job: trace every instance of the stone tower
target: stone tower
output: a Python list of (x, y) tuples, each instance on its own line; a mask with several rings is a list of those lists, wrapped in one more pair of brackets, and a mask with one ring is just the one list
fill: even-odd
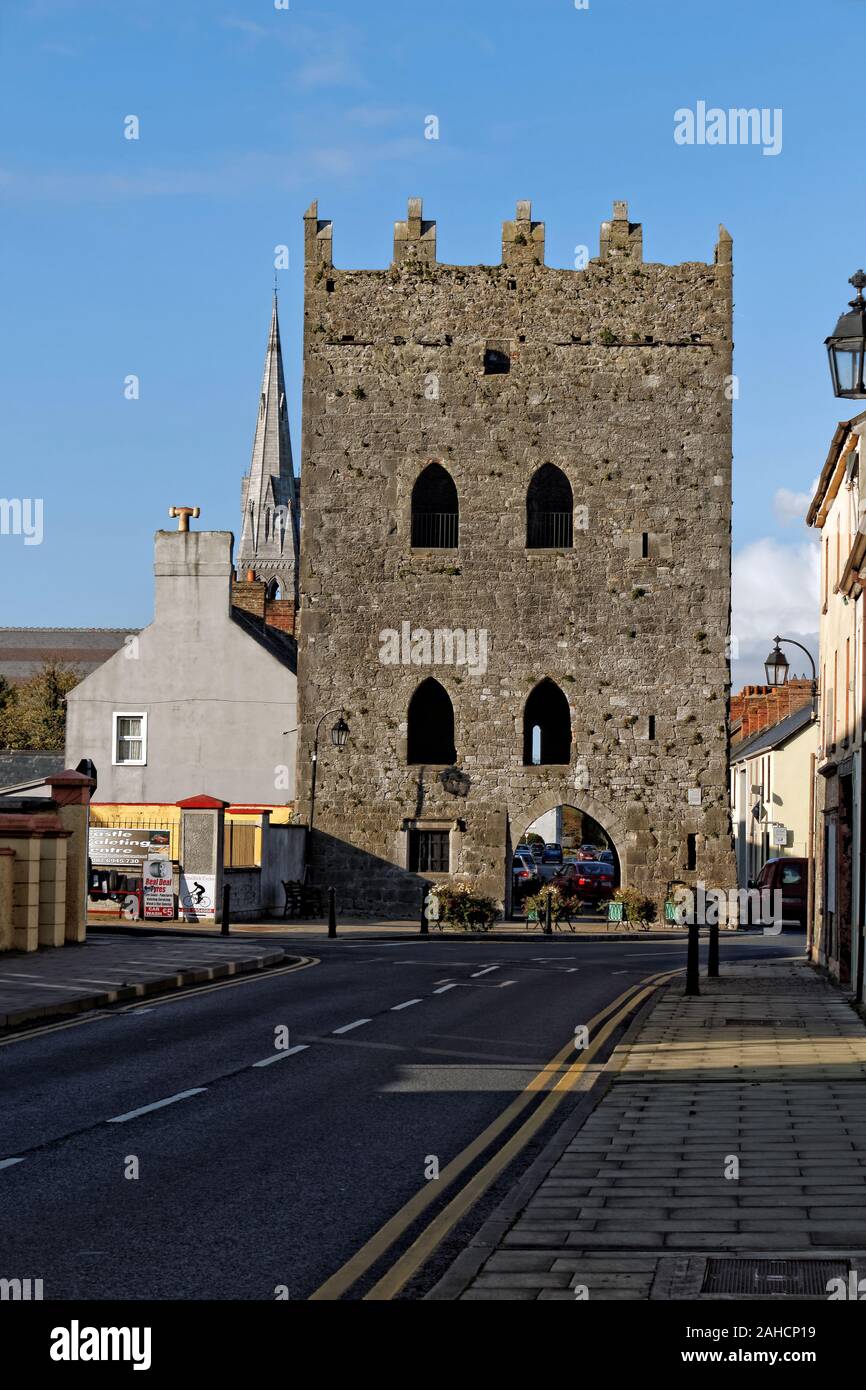
[(275, 292), (267, 346), (252, 455), (249, 473), (242, 479), (241, 496), (242, 521), (237, 563), (239, 577), (243, 580), (250, 569), (254, 571), (255, 579), (271, 583), (274, 595), (278, 587), (280, 598), (294, 600), (297, 586), (298, 524), (297, 496), (292, 457), (278, 319), (277, 298)]
[(564, 804), (599, 822), (617, 849), (624, 883), (663, 898), (670, 880), (735, 888), (727, 777), (730, 606), (732, 242), (722, 227), (712, 263), (646, 264), (640, 230), (621, 201), (602, 225), (599, 256), (577, 271), (544, 265), (544, 228), (524, 201), (503, 228), (501, 265), (450, 266), (436, 261), (436, 227), (412, 198), (406, 220), (395, 224), (393, 264), (385, 270), (339, 270), (332, 262), (332, 223), (319, 220), (315, 202), (306, 214), (305, 357), (299, 664), (301, 816), (308, 817), (311, 734), (322, 714), (341, 704), (351, 731), (343, 751), (332, 747), (323, 722), (311, 851), (316, 882), (337, 885), (343, 905), (415, 914), (424, 881), (454, 874), (507, 906), (512, 850), (535, 817)]

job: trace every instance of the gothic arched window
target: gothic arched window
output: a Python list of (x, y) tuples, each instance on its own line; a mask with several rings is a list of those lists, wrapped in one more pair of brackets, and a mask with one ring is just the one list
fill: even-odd
[(407, 748), (407, 764), (451, 765), (457, 760), (454, 739), (454, 711), (449, 695), (441, 684), (432, 677), (423, 681), (416, 689), (410, 701), (408, 711)]
[(569, 705), (566, 696), (557, 684), (549, 678), (544, 678), (532, 691), (528, 697), (524, 709), (523, 734), (523, 761), (525, 765), (569, 764), (571, 757), (571, 725)]
[(529, 485), (526, 502), (527, 520), (527, 534), (526, 547), (532, 549), (571, 548), (573, 544), (573, 495), (570, 483), (561, 469), (548, 462), (541, 466), (534, 475)]
[(441, 464), (433, 462), (424, 469), (417, 479), (413, 488), (411, 503), (411, 544), (413, 548), (455, 548), (458, 543), (459, 519), (459, 507), (457, 489), (451, 476)]

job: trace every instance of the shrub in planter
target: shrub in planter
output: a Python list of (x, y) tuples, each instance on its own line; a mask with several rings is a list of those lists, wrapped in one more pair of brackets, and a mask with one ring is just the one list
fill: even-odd
[(493, 899), (474, 893), (466, 884), (456, 882), (439, 885), (433, 890), (439, 902), (439, 919), (442, 924), (469, 931), (485, 931), (490, 930), (498, 914), (499, 909)]
[(656, 906), (653, 900), (635, 888), (618, 888), (614, 893), (611, 901), (623, 904), (623, 917), (625, 921), (638, 925), (644, 925), (655, 920), (656, 912)]
[(579, 906), (578, 898), (572, 893), (552, 884), (547, 884), (534, 894), (526, 898), (525, 905), (528, 918), (534, 915), (541, 922), (546, 921), (546, 911), (548, 899), (551, 904), (551, 916), (553, 922), (557, 922), (564, 917), (569, 918), (577, 913)]

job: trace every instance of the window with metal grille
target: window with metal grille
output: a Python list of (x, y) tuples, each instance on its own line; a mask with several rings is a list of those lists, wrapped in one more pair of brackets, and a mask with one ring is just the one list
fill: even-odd
[(411, 544), (413, 548), (456, 548), (458, 544), (459, 528), (459, 507), (457, 489), (451, 476), (439, 463), (433, 462), (424, 469), (417, 479), (413, 489), (411, 503)]
[(409, 870), (414, 872), (447, 873), (450, 868), (450, 838), (448, 830), (426, 830), (414, 829), (409, 831)]
[(573, 493), (569, 482), (562, 470), (550, 463), (545, 463), (534, 475), (529, 485), (526, 502), (527, 520), (527, 549), (548, 549), (573, 548)]

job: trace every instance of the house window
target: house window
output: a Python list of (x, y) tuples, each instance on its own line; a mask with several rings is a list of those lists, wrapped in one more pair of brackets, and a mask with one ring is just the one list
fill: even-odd
[(113, 764), (118, 765), (146, 765), (147, 713), (114, 712), (113, 717)]
[(456, 548), (458, 544), (459, 526), (459, 506), (457, 490), (452, 477), (440, 463), (432, 462), (422, 472), (414, 484), (411, 501), (411, 544), (413, 548)]
[(448, 873), (450, 869), (450, 836), (448, 830), (429, 830), (411, 829), (409, 833), (409, 871), (423, 873)]
[(527, 532), (526, 546), (530, 549), (570, 548), (573, 544), (573, 493), (569, 482), (562, 470), (548, 462), (538, 469), (530, 482), (526, 498)]

